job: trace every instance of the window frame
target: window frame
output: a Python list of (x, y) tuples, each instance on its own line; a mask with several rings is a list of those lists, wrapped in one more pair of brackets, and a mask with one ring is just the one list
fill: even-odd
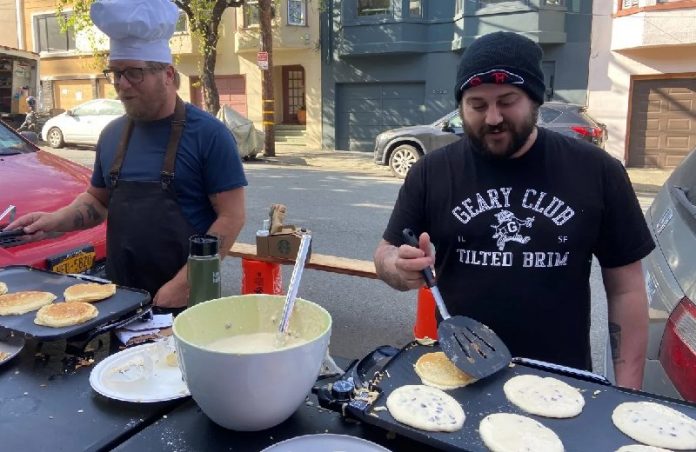
[[(34, 48), (37, 53), (50, 54), (57, 54), (74, 53), (78, 52), (76, 44), (75, 31), (71, 28), (64, 32), (60, 28), (60, 24), (55, 11), (53, 12), (46, 12), (33, 15), (32, 20), (33, 30)], [(49, 39), (48, 19), (53, 19), (58, 33), (65, 36), (65, 48), (61, 48), (56, 50), (51, 50), (51, 45)], [(72, 11), (66, 11), (62, 13), (64, 17), (72, 16)], [(43, 48), (42, 34), (45, 38), (46, 48)]]
[[(287, 3), (286, 8), (286, 24), (289, 26), (307, 26), (307, 0), (286, 0)], [(301, 23), (291, 23), (290, 18), (291, 17), (290, 10), (291, 3), (299, 3), (301, 11)]]
[(388, 5), (387, 9), (380, 13), (368, 14), (361, 14), (361, 1), (380, 1), (378, 0), (357, 0), (356, 5), (356, 17), (359, 19), (374, 18), (378, 18), (389, 17), (393, 15), (394, 11), (393, 4), (392, 0), (381, 0), (383, 1), (387, 1)]
[[(243, 28), (260, 28), (260, 17), (261, 13), (258, 0), (246, 0), (242, 8), (243, 24)], [(250, 8), (255, 8), (256, 12), (255, 16), (259, 21), (252, 23), (249, 22), (250, 13), (249, 15)]]

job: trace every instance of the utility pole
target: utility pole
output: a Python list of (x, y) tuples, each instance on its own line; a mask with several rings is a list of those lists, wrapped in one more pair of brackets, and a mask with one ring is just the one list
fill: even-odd
[(259, 0), (258, 5), (260, 13), (261, 50), (267, 58), (267, 68), (262, 68), (262, 106), (263, 126), (265, 134), (264, 155), (271, 157), (275, 156), (275, 150), (274, 127), (275, 123), (274, 114), (275, 104), (274, 100), (272, 70), (273, 72), (272, 43), (272, 9), (274, 0)]

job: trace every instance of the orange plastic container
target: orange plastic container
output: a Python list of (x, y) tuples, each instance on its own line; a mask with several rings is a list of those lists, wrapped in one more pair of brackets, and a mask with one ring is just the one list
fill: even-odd
[(266, 262), (247, 259), (242, 259), (242, 281), (241, 294), (264, 294), (277, 295), (282, 294), (282, 274), (280, 264)]
[(435, 313), (436, 306), (435, 301), (429, 288), (425, 286), (419, 288), (416, 315), (416, 319), (413, 332), (416, 339), (422, 339), (427, 337), (434, 340), (438, 339), (436, 314)]

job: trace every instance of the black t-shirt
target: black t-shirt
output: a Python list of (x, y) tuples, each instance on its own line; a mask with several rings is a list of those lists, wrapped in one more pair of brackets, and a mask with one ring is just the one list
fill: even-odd
[(436, 270), (438, 285), (451, 315), (467, 315), (487, 324), (502, 338), (514, 356), (528, 357), (589, 370), (591, 366), (589, 341), (590, 309), (589, 278), (593, 253), (603, 267), (619, 267), (639, 260), (650, 252), (654, 245), (626, 171), (620, 162), (595, 146), (540, 128), (537, 139), (531, 149), (519, 159), (494, 160), (473, 152), (467, 138), (426, 155), (412, 167), (402, 187), (383, 238), (394, 245), (402, 245), (401, 231), (408, 226), (418, 234), (428, 232), (436, 249)]

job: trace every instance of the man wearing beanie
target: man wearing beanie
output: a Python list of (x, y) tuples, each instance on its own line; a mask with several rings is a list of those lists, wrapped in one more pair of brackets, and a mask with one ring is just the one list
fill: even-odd
[(62, 232), (93, 227), (107, 219), (107, 277), (117, 284), (147, 290), (158, 309), (176, 311), (186, 306), (188, 300), (187, 263), (190, 236), (205, 233), (218, 236), (221, 255), (231, 247), (243, 225), (245, 216), (244, 189), (247, 183), (234, 138), (219, 120), (180, 99), (177, 94), (178, 74), (173, 66), (169, 43), (179, 16), (179, 9), (169, 0), (97, 0), (91, 6), (90, 14), (94, 24), (110, 38), (109, 62), (104, 74), (114, 86), (127, 114), (113, 121), (103, 130), (96, 147), (96, 158), (90, 186), (68, 206), (52, 213), (37, 212), (24, 215), (8, 226), (21, 228), (38, 239), (53, 231)]
[[(648, 317), (640, 260), (655, 247), (623, 165), (594, 145), (536, 127), (539, 106), (544, 102), (545, 83), (541, 66), (542, 50), (535, 42), (514, 32), (497, 32), (477, 38), (461, 57), (454, 92), (466, 135), (462, 140), (425, 155), (409, 170), (374, 258), (379, 278), (401, 291), (422, 287), (421, 269), (434, 264), (440, 291), (451, 315), (468, 315), (493, 328), (514, 354), (591, 371), (589, 334), (591, 305), (589, 279), (593, 254), (600, 263), (607, 296), (613, 358), (617, 384), (640, 389), (646, 352)], [(404, 245), (402, 229), (409, 228), (419, 235), (419, 248)]]

